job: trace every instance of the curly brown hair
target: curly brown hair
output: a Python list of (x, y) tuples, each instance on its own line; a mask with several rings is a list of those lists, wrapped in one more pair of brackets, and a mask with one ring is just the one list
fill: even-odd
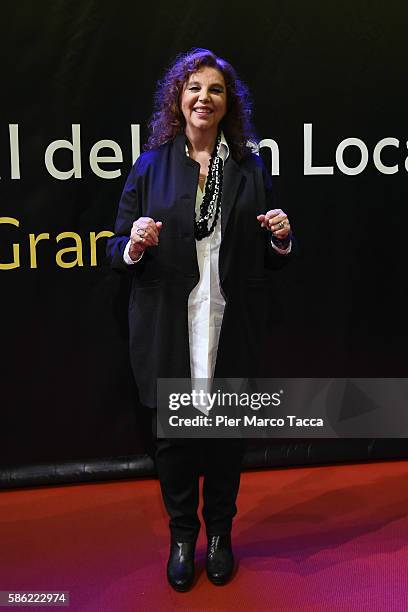
[(238, 161), (251, 152), (248, 142), (255, 142), (256, 138), (251, 119), (252, 107), (247, 86), (239, 79), (233, 67), (226, 61), (209, 50), (201, 48), (194, 48), (188, 52), (177, 56), (164, 75), (158, 82), (154, 100), (154, 110), (148, 125), (150, 132), (148, 141), (144, 148), (148, 150), (156, 148), (168, 141), (174, 139), (176, 135), (184, 131), (186, 123), (180, 107), (180, 99), (183, 87), (190, 75), (205, 67), (215, 68), (221, 72), (225, 80), (227, 92), (227, 111), (220, 124), (231, 150), (232, 157)]

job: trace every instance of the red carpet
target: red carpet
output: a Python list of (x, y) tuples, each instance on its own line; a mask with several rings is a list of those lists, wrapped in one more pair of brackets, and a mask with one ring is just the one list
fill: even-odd
[(198, 545), (198, 578), (191, 592), (178, 594), (166, 584), (165, 572), (168, 550), (167, 518), (161, 502), (158, 481), (150, 480), (20, 490), (0, 493), (0, 590), (70, 590), (70, 611), (115, 612), (186, 610), (193, 611), (261, 610), (360, 611), (400, 611), (408, 609), (408, 462), (396, 462), (255, 472), (243, 474), (239, 502), (240, 511), (234, 528), (234, 549), (240, 568), (231, 583), (218, 588), (208, 582), (204, 568), (205, 539), (202, 532)]

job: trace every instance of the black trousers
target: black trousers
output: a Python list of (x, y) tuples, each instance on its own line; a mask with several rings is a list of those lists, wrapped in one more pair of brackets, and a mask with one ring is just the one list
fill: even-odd
[(164, 503), (170, 518), (169, 525), (172, 539), (181, 542), (191, 542), (196, 540), (201, 525), (197, 514), (199, 502), (199, 475), (203, 473), (203, 516), (208, 536), (229, 534), (231, 530), (233, 518), (237, 512), (236, 501), (239, 488), (241, 467), (245, 447), (243, 439), (156, 439), (155, 459)]

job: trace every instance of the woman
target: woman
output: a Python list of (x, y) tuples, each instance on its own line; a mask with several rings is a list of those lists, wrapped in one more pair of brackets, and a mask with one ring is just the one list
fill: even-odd
[[(157, 88), (156, 106), (150, 125), (151, 133), (146, 149), (132, 168), (122, 195), (115, 227), (115, 236), (110, 240), (109, 250), (114, 268), (127, 270), (133, 275), (129, 308), (130, 350), (132, 365), (142, 404), (156, 408), (156, 378), (186, 378), (210, 380), (214, 377), (245, 377), (259, 375), (259, 340), (264, 334), (267, 310), (266, 289), (271, 270), (283, 266), (291, 249), (290, 225), (286, 213), (272, 206), (271, 180), (259, 158), (251, 153), (248, 142), (253, 136), (247, 90), (230, 64), (206, 49), (195, 49), (176, 58)], [(157, 442), (156, 463), (165, 505), (170, 517), (171, 544), (167, 572), (169, 583), (178, 591), (186, 591), (194, 581), (194, 549), (200, 525), (197, 515), (199, 473), (204, 472), (203, 513), (208, 539), (206, 572), (213, 584), (225, 584), (232, 575), (234, 564), (230, 538), (244, 445), (239, 439), (161, 440)]]

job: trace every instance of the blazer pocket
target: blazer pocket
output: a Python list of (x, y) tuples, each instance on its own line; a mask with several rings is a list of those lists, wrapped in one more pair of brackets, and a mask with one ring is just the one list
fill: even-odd
[(147, 288), (152, 288), (159, 287), (161, 284), (161, 279), (148, 279), (144, 280), (140, 279), (135, 279), (134, 282), (133, 286), (133, 290), (135, 290)]
[(264, 277), (248, 277), (246, 280), (246, 284), (248, 288), (261, 288), (265, 286), (266, 286), (266, 278)]

